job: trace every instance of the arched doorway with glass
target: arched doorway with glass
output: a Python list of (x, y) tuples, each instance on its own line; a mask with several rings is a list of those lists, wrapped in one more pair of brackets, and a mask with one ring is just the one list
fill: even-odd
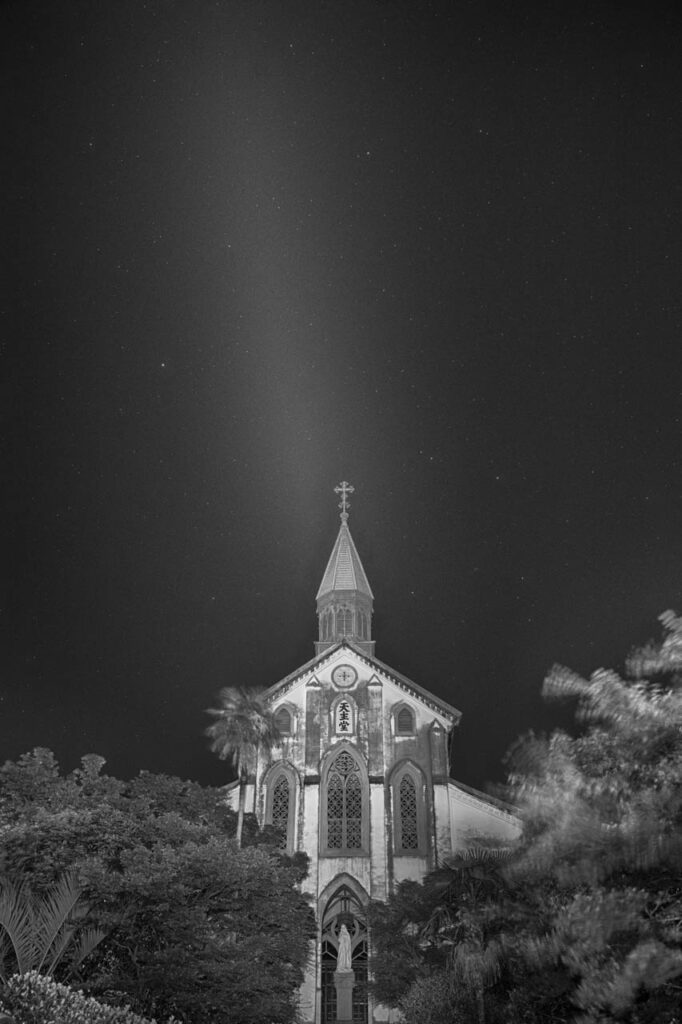
[(322, 916), (321, 945), (321, 1024), (337, 1024), (339, 1008), (336, 974), (341, 930), (344, 924), (350, 936), (351, 954), (351, 967), (353, 972), (352, 1017), (353, 1024), (367, 1024), (368, 1016), (367, 982), (368, 960), (368, 949), (366, 915), (359, 896), (349, 884), (341, 883), (328, 899)]

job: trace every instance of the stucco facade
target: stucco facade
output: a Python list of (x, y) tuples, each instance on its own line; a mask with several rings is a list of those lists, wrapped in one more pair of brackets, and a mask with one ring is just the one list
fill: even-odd
[(260, 760), (247, 794), (247, 809), (255, 812), (261, 822), (277, 825), (289, 852), (302, 850), (310, 857), (310, 873), (304, 884), (316, 906), (318, 933), (300, 1000), (301, 1019), (312, 1024), (331, 1024), (339, 1019), (340, 975), (334, 975), (340, 930), (345, 923), (351, 936), (353, 977), (352, 1021), (388, 1021), (389, 1011), (368, 998), (366, 987), (369, 941), (364, 910), (370, 899), (384, 900), (403, 879), (419, 880), (450, 855), (482, 834), (506, 839), (518, 835), (519, 823), (511, 813), (473, 790), (458, 785), (449, 778), (449, 750), (453, 729), (459, 724), (460, 711), (375, 658), (371, 627), (373, 597), (347, 524), (347, 504), (343, 493), (341, 527), (317, 596), (319, 631), (315, 658), (269, 688), (265, 699), (276, 713), (282, 736), (278, 746)]

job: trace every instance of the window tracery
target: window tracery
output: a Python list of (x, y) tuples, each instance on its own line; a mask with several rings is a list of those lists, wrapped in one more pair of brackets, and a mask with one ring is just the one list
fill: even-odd
[(280, 833), (278, 845), (280, 849), (286, 849), (288, 844), (288, 833), (290, 802), (290, 788), (289, 781), (285, 775), (280, 775), (273, 788), (272, 805), (272, 824)]
[(364, 909), (356, 893), (344, 884), (330, 897), (322, 915), (321, 982), (322, 1024), (335, 1024), (337, 1017), (337, 996), (333, 973), (337, 970), (341, 926), (346, 925), (351, 941), (352, 967), (354, 974), (354, 983), (352, 1001), (352, 1019), (355, 1024), (366, 1024), (368, 1017), (367, 992), (368, 935)]
[(268, 774), (265, 781), (266, 789), (265, 823), (273, 826), (279, 833), (278, 845), (280, 849), (293, 852), (295, 845), (295, 820), (297, 781), (295, 770), (288, 762), (281, 761), (276, 763)]
[(326, 850), (330, 853), (346, 851), (363, 851), (367, 799), (364, 791), (365, 787), (360, 765), (349, 751), (343, 749), (330, 764), (326, 780)]
[(401, 845), (403, 849), (418, 849), (419, 845), (417, 808), (417, 794), (414, 779), (406, 773), (400, 780), (399, 789), (399, 809)]
[(392, 781), (394, 828), (394, 847), (396, 855), (424, 856), (427, 850), (426, 808), (423, 776), (416, 766), (409, 762), (403, 764), (393, 775)]

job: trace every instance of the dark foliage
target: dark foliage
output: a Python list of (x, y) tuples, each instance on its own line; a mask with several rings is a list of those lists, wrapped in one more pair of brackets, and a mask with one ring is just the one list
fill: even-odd
[(39, 749), (0, 769), (0, 823), (3, 828), (0, 873), (29, 882), (36, 892), (45, 891), (66, 868), (76, 872), (91, 910), (91, 922), (108, 935), (84, 966), (80, 975), (91, 993), (112, 1003), (126, 1003), (145, 1016), (165, 1017), (173, 1014), (194, 1024), (211, 1021), (219, 1024), (293, 1021), (295, 993), (301, 979), (314, 923), (309, 903), (299, 888), (308, 868), (304, 858), (286, 858), (276, 850), (270, 829), (261, 834), (251, 816), (245, 819), (244, 848), (238, 850), (234, 838), (236, 815), (225, 806), (222, 791), (173, 778), (144, 773), (127, 783), (102, 774), (103, 759), (88, 755), (78, 770), (64, 777), (50, 751)]
[(401, 1006), (409, 1024), (440, 1019), (443, 1023), (476, 1020), (481, 1024), (547, 1024), (553, 1022), (648, 1024), (679, 1024), (682, 966), (682, 620), (668, 612), (662, 618), (665, 639), (629, 656), (627, 678), (600, 669), (587, 681), (563, 667), (554, 667), (544, 684), (547, 699), (574, 699), (581, 732), (576, 738), (558, 730), (548, 738), (528, 736), (518, 743), (509, 756), (510, 776), (505, 798), (517, 806), (525, 828), (516, 848), (494, 857), (489, 850), (471, 850), (420, 886), (401, 886), (385, 908), (373, 908), (376, 990), (387, 1003)]

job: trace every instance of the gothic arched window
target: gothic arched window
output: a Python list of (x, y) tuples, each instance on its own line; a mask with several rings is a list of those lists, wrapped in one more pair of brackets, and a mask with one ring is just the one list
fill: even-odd
[(367, 852), (368, 816), (368, 790), (366, 774), (358, 759), (347, 749), (342, 749), (328, 764), (323, 787), (322, 827), (323, 831), (322, 848), (328, 855), (359, 855)]
[(275, 714), (275, 725), (281, 736), (288, 736), (292, 734), (292, 718), (291, 713), (287, 707), (280, 707)]
[(403, 704), (395, 711), (395, 730), (397, 735), (413, 735), (415, 731), (415, 724), (414, 713), (411, 708)]
[(266, 805), (265, 822), (278, 830), (279, 834), (279, 847), (288, 852), (293, 852), (294, 846), (294, 834), (296, 791), (296, 777), (293, 768), (285, 762), (279, 762), (272, 770), (267, 781)]
[(344, 924), (349, 932), (351, 943), (351, 961), (354, 978), (352, 997), (352, 1020), (357, 1024), (368, 1021), (367, 991), (368, 937), (365, 910), (356, 892), (344, 883), (331, 897), (325, 906), (321, 903), (321, 986), (322, 1024), (330, 1024), (338, 1019), (337, 992), (333, 974), (337, 970), (341, 928)]
[(353, 617), (352, 610), (348, 608), (341, 608), (337, 611), (336, 628), (337, 636), (347, 636), (352, 635), (353, 629), (353, 625), (352, 621)]
[(367, 618), (364, 612), (359, 612), (358, 619), (359, 621), (358, 632), (360, 639), (367, 639)]
[(394, 829), (394, 847), (396, 855), (422, 856), (426, 854), (427, 843), (426, 828), (426, 812), (424, 798), (424, 785), (421, 773), (414, 765), (407, 763), (395, 773), (392, 782)]
[(401, 779), (399, 785), (399, 806), (398, 813), (400, 821), (399, 825), (401, 841), (402, 850), (412, 849), (417, 850), (419, 846), (417, 811), (417, 792), (415, 782), (411, 775), (405, 774)]
[(291, 798), (289, 781), (285, 775), (280, 775), (273, 787), (272, 806), (272, 825), (280, 832), (279, 847), (286, 849), (287, 846), (290, 798)]

